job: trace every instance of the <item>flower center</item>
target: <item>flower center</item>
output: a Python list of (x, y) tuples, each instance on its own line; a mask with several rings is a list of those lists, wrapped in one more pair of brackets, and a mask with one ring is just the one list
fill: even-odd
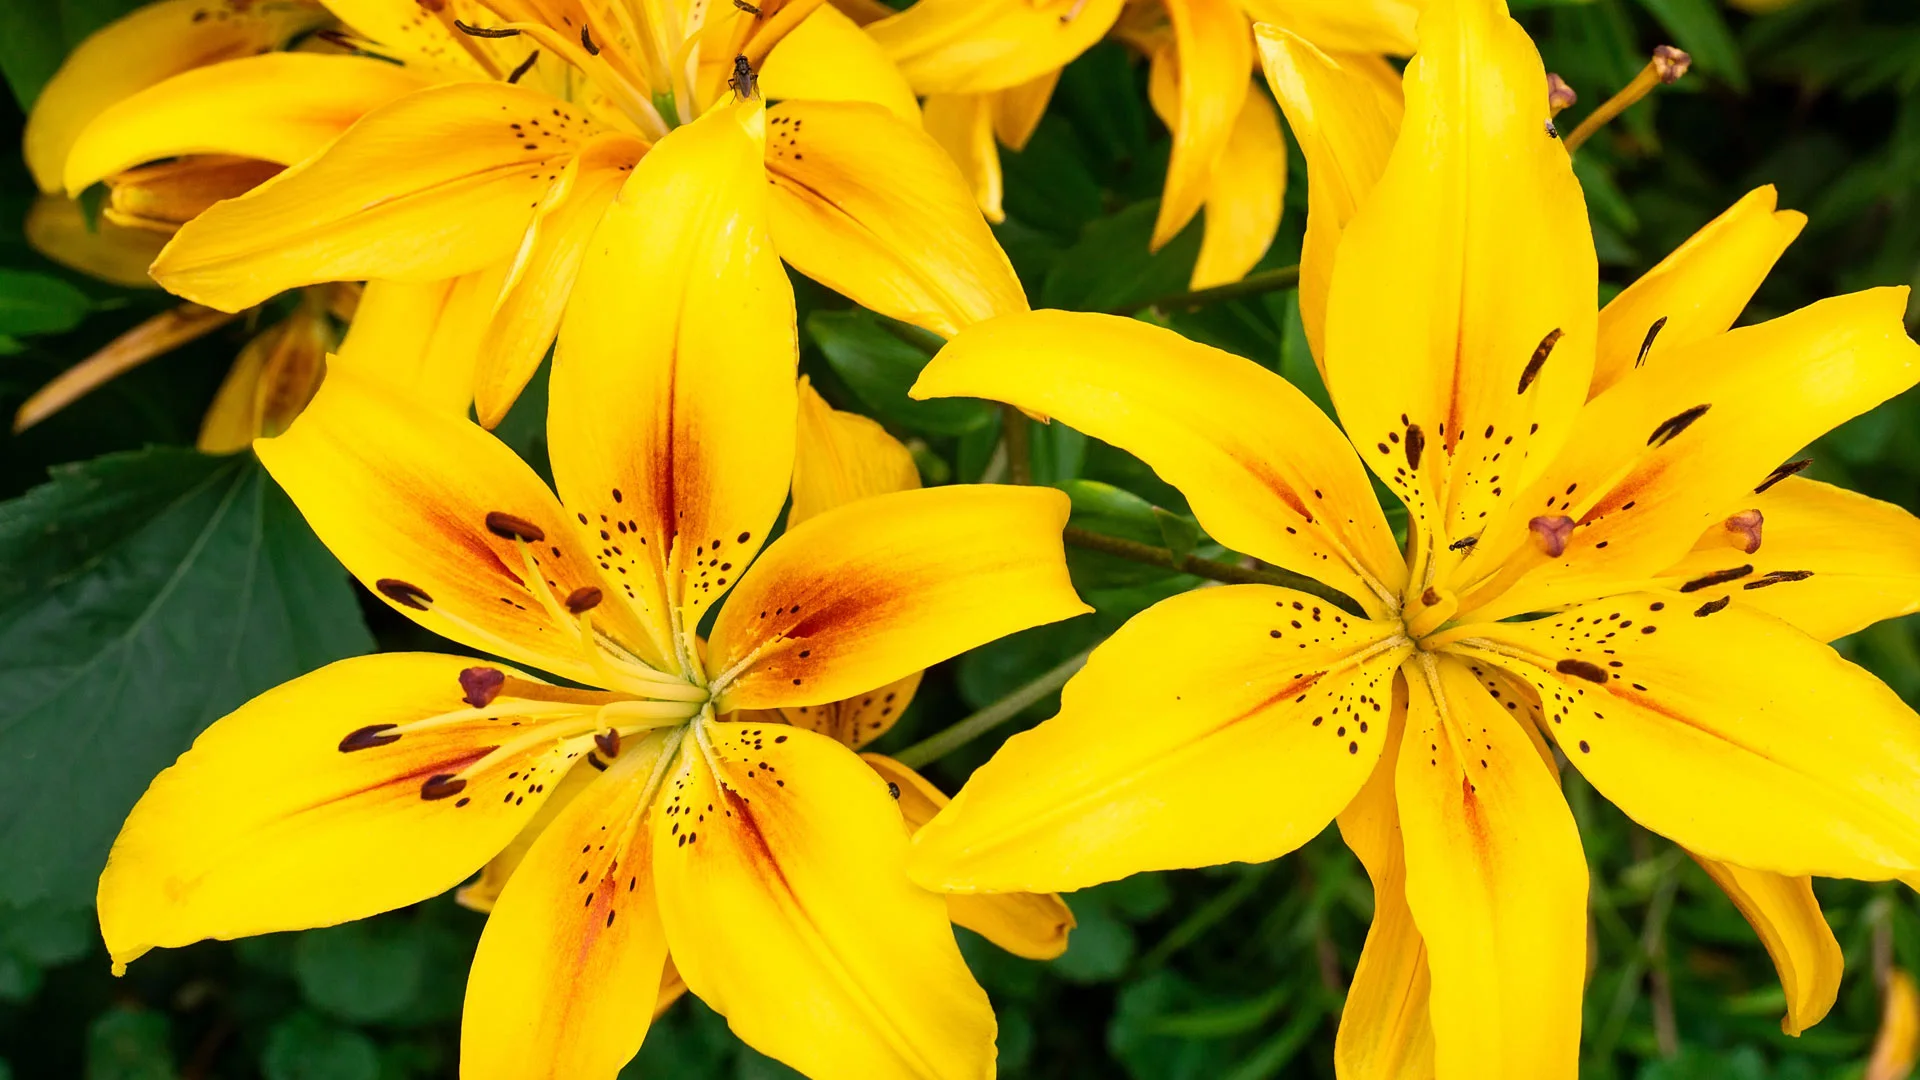
[(1402, 614), (1407, 635), (1425, 649), (1429, 648), (1426, 639), (1455, 616), (1459, 609), (1459, 598), (1449, 589), (1431, 586), (1407, 604)]

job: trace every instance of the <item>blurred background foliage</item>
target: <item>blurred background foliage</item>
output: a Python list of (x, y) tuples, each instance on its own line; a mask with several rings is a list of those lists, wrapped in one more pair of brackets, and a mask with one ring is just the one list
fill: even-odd
[[(260, 689), (341, 655), (424, 645), (423, 634), (355, 590), (249, 455), (213, 459), (191, 451), (202, 414), (240, 345), (259, 328), (242, 322), (138, 369), (21, 436), (0, 435), (0, 792), (0, 1078), (382, 1080), (453, 1076), (464, 976), (483, 918), (441, 898), (361, 924), (152, 954), (113, 980), (87, 904), (107, 845), (130, 802), (206, 723)], [(1514, 2), (1548, 61), (1582, 96), (1562, 128), (1627, 82), (1663, 41), (1691, 51), (1695, 71), (1602, 132), (1578, 154), (1609, 294), (1751, 188), (1768, 182), (1813, 219), (1746, 316), (1761, 320), (1837, 292), (1920, 278), (1920, 10), (1909, 0), (1591, 0)], [(1372, 907), (1366, 876), (1331, 831), (1279, 863), (1141, 876), (1071, 896), (1079, 925), (1067, 954), (1048, 964), (1010, 958), (962, 930), (962, 946), (999, 1009), (1002, 1076), (1189, 1080), (1330, 1077), (1334, 1027)], [(1920, 969), (1920, 903), (1901, 886), (1817, 882), (1849, 973), (1830, 1018), (1796, 1040), (1780, 1033), (1783, 996), (1766, 955), (1731, 903), (1682, 852), (1634, 826), (1567, 771), (1567, 786), (1594, 874), (1582, 1075), (1597, 1080), (1856, 1080), (1867, 1074), (1888, 968)], [(1147, 106), (1145, 65), (1110, 42), (1074, 62), (1030, 145), (1005, 155), (1007, 222), (997, 230), (1036, 306), (1134, 311), (1276, 369), (1324, 401), (1289, 291), (1254, 292), (1194, 309), (1154, 302), (1182, 292), (1199, 245), (1199, 222), (1155, 256), (1146, 251), (1170, 140)], [(873, 415), (912, 445), (928, 483), (1004, 478), (1009, 468), (997, 408), (969, 401), (909, 402), (905, 392), (936, 343), (798, 279), (804, 370), (835, 405)], [(119, 289), (59, 268), (34, 253), (20, 231), (34, 188), (16, 154), (0, 155), (0, 406), (8, 414), (51, 377), (172, 301), (156, 290)], [(1098, 553), (1072, 552), (1074, 579), (1097, 613), (988, 646), (931, 671), (908, 716), (879, 749), (898, 749), (995, 700), (1095, 642), (1139, 609), (1198, 580)], [(1133, 458), (1057, 424), (1031, 431), (1031, 475), (1071, 491), (1078, 527), (1215, 556), (1174, 491)], [(1814, 447), (1813, 476), (1920, 508), (1920, 401), (1911, 393), (1844, 427)], [(0, 66), (12, 91), (0, 129), (17, 146), (23, 110), (69, 47), (131, 6), (124, 0), (7, 0), (0, 4)], [(794, 1075), (738, 1044), (715, 1014), (688, 997), (658, 1022), (628, 1076), (742, 1080)], [(1920, 703), (1920, 644), (1912, 618), (1878, 626), (1839, 646)], [(538, 467), (545, 463), (538, 382), (500, 432)], [(951, 792), (1005, 735), (1005, 729), (943, 758), (928, 773)], [(1295, 261), (1306, 207), (1298, 181), (1266, 269)], [(1023, 712), (1014, 729), (1051, 714), (1056, 697)]]

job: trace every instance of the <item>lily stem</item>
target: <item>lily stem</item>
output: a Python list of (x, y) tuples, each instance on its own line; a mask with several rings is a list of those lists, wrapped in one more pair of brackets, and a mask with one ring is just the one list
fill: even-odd
[(1280, 586), (1320, 597), (1350, 613), (1354, 611), (1353, 601), (1342, 593), (1308, 577), (1273, 568), (1252, 569), (1232, 563), (1191, 555), (1177, 555), (1171, 550), (1070, 526), (1063, 530), (1063, 538), (1068, 545), (1230, 584), (1260, 584)]
[(1032, 474), (1030, 444), (1030, 430), (1028, 417), (1014, 405), (1002, 405), (1002, 423), (1004, 444), (1007, 455), (1008, 479), (1012, 484), (1027, 485), (1032, 483)]
[(989, 705), (895, 755), (895, 759), (911, 768), (918, 769), (1008, 721), (1027, 708), (1060, 688), (1084, 666), (1093, 649), (1089, 648), (1071, 657), (1042, 675)]
[(1206, 288), (1165, 295), (1141, 302), (1110, 309), (1109, 314), (1130, 315), (1150, 308), (1165, 311), (1186, 311), (1213, 304), (1294, 288), (1299, 282), (1299, 266), (1291, 265), (1249, 275), (1239, 281)]

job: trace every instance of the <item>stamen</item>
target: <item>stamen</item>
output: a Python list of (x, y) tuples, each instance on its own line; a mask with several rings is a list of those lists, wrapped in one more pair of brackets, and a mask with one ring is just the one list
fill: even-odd
[(427, 610), (432, 601), (432, 597), (419, 587), (399, 579), (383, 578), (376, 581), (375, 589), (398, 605), (416, 610)]
[(1425, 443), (1424, 433), (1419, 425), (1409, 424), (1406, 430), (1404, 445), (1406, 459), (1410, 470), (1417, 471), (1422, 457)]
[(463, 700), (475, 708), (484, 708), (492, 703), (499, 694), (506, 681), (505, 673), (496, 668), (477, 666), (462, 670), (458, 676), (459, 682), (464, 692)]
[(1636, 369), (1644, 365), (1657, 338), (1668, 322), (1668, 317), (1662, 316), (1652, 324), (1639, 351), (1634, 365)]
[(1575, 525), (1571, 517), (1561, 515), (1557, 516), (1537, 516), (1529, 520), (1529, 528), (1538, 547), (1550, 557), (1558, 558), (1563, 554)]
[(436, 801), (451, 797), (466, 789), (467, 780), (452, 774), (438, 774), (431, 777), (423, 783), (420, 792), (421, 799), (427, 801)]
[(1569, 658), (1560, 660), (1556, 665), (1556, 671), (1599, 684), (1604, 684), (1609, 680), (1606, 672), (1596, 664), (1582, 660)]
[(1714, 572), (1685, 583), (1678, 590), (1683, 593), (1689, 593), (1743, 578), (1752, 573), (1754, 568), (1750, 563), (1741, 566)]
[(1797, 582), (1814, 576), (1813, 571), (1803, 570), (1780, 570), (1770, 572), (1757, 579), (1742, 586), (1743, 590), (1752, 590), (1782, 583)]
[(620, 751), (621, 737), (618, 729), (610, 729), (606, 732), (596, 733), (593, 737), (594, 741), (599, 750), (609, 758), (617, 757)]
[(1524, 394), (1537, 377), (1542, 368), (1563, 335), (1563, 329), (1557, 328), (1547, 334), (1536, 348), (1520, 377), (1516, 393)]
[(1754, 494), (1759, 494), (1764, 492), (1781, 481), (1806, 469), (1812, 462), (1811, 457), (1790, 462), (1777, 468), (1758, 486), (1754, 490)]
[(1661, 85), (1670, 85), (1684, 75), (1690, 66), (1690, 55), (1670, 46), (1663, 45), (1656, 48), (1650, 61), (1624, 89), (1595, 109), (1566, 139), (1568, 152), (1574, 151), (1603, 126)]
[(1555, 116), (1578, 102), (1578, 95), (1568, 83), (1557, 73), (1548, 73), (1547, 78), (1550, 116)]
[(488, 39), (501, 39), (519, 36), (520, 30), (508, 28), (490, 28), (474, 26), (455, 18), (453, 25), (458, 31), (469, 36)]
[(600, 55), (600, 48), (593, 42), (588, 25), (582, 25), (580, 33), (580, 39), (582, 46), (591, 57)]
[(1705, 617), (1721, 610), (1728, 606), (1731, 601), (1731, 596), (1723, 596), (1707, 602), (1693, 612), (1696, 617)]
[(1736, 543), (1744, 552), (1751, 555), (1758, 551), (1762, 542), (1763, 513), (1758, 509), (1748, 509), (1729, 517), (1724, 524), (1727, 531), (1735, 534), (1740, 538)]
[(572, 591), (567, 597), (564, 603), (568, 611), (575, 615), (580, 615), (599, 605), (604, 597), (601, 589), (590, 586), (582, 586)]
[(390, 744), (400, 740), (400, 734), (385, 734), (397, 728), (397, 724), (388, 723), (369, 725), (355, 730), (343, 738), (338, 745), (339, 752), (348, 753)]
[(525, 60), (514, 68), (506, 80), (508, 84), (515, 84), (531, 70), (540, 56), (540, 52), (536, 49), (529, 53)]
[(504, 512), (494, 511), (487, 514), (484, 523), (490, 532), (504, 539), (528, 542), (542, 542), (545, 538), (544, 530), (530, 521)]
[(762, 16), (762, 12), (760, 8), (744, 0), (733, 0), (733, 3), (736, 8), (749, 14), (757, 18)]
[(1681, 433), (1709, 411), (1711, 404), (1701, 404), (1688, 409), (1662, 422), (1648, 438), (1647, 445), (1652, 448), (1663, 446)]

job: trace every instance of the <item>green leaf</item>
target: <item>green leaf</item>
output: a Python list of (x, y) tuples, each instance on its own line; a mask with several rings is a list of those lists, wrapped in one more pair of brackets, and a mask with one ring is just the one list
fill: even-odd
[(273, 1027), (261, 1059), (261, 1068), (266, 1080), (378, 1080), (381, 1071), (378, 1050), (374, 1043), (360, 1032), (332, 1025), (310, 1013), (299, 1013)]
[(912, 430), (954, 436), (983, 428), (994, 421), (995, 407), (980, 401), (965, 399), (912, 400), (907, 393), (933, 353), (907, 340), (869, 311), (817, 311), (806, 317), (806, 331), (847, 386), (880, 419)]
[(1075, 310), (1102, 311), (1116, 310), (1182, 292), (1187, 286), (1203, 234), (1198, 217), (1156, 254), (1148, 249), (1158, 208), (1157, 199), (1137, 203), (1087, 226), (1078, 242), (1064, 254), (1041, 288), (1041, 306)]
[(294, 974), (308, 1003), (329, 1014), (357, 1023), (387, 1020), (406, 1010), (420, 994), (426, 955), (425, 942), (412, 924), (384, 921), (360, 921), (304, 932), (296, 941)]
[(92, 306), (88, 297), (76, 287), (56, 277), (0, 267), (0, 335), (12, 336), (61, 333), (71, 330), (78, 325)]
[(1639, 0), (1641, 6), (1654, 16), (1674, 39), (1674, 44), (1691, 54), (1694, 62), (1701, 72), (1722, 77), (1735, 89), (1744, 92), (1748, 86), (1746, 72), (1733, 37), (1713, 0)]
[(142, 0), (10, 0), (0, 6), (0, 69), (23, 110), (28, 109), (69, 52), (94, 31), (142, 5)]
[(0, 902), (89, 905), (110, 841), (145, 786), (209, 724), (262, 690), (372, 646), (345, 574), (250, 454), (218, 459), (182, 449), (154, 448), (57, 468), (51, 481), (0, 507), (0, 679), (0, 851)]
[(173, 1080), (177, 1076), (171, 1047), (170, 1026), (167, 1016), (135, 1007), (123, 1006), (111, 1009), (94, 1019), (87, 1031), (86, 1050), (86, 1080)]

